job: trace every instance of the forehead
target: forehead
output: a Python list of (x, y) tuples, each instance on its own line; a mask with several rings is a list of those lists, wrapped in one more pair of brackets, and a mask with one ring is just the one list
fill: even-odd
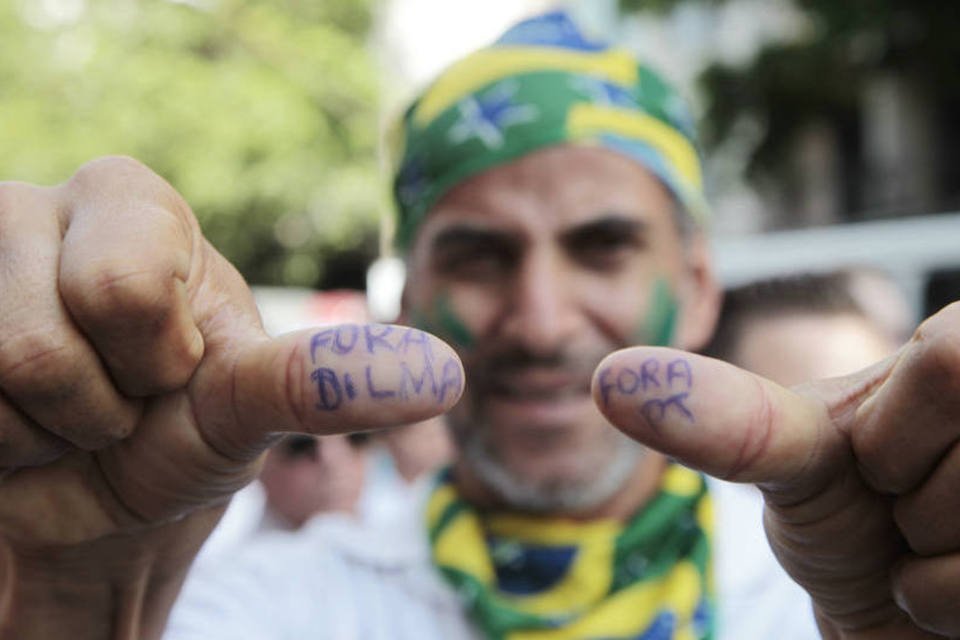
[(422, 246), (429, 238), (448, 227), (462, 225), (523, 233), (562, 231), (600, 217), (614, 215), (638, 219), (648, 226), (670, 224), (675, 206), (673, 198), (661, 182), (636, 161), (604, 148), (563, 144), (535, 151), (511, 162), (473, 176), (450, 190), (427, 215), (418, 232), (414, 247)]

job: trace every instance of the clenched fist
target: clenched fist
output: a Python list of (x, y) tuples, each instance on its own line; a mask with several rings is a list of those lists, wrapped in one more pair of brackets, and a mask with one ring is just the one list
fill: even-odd
[(167, 183), (133, 159), (107, 158), (86, 164), (68, 183), (51, 189), (10, 182), (0, 185), (0, 442), (1, 638), (136, 638), (156, 636), (192, 556), (217, 519), (228, 497), (255, 476), (261, 454), (280, 432), (336, 433), (415, 421), (446, 411), (458, 398), (464, 385), (461, 364), (445, 343), (417, 330), (385, 325), (348, 325), (267, 338), (250, 294), (240, 275), (203, 237), (189, 207)]
[(716, 477), (757, 484), (764, 493), (766, 533), (782, 565), (811, 594), (823, 635), (828, 638), (877, 638), (901, 640), (960, 636), (960, 444), (960, 304), (953, 304), (923, 323), (911, 341), (892, 357), (854, 375), (809, 384), (789, 390), (720, 361), (662, 348), (633, 348), (613, 354), (600, 364), (594, 379), (594, 395), (601, 410), (625, 432), (640, 441)]

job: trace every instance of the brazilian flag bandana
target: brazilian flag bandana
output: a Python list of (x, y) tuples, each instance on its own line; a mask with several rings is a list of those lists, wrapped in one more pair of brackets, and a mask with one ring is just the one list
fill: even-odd
[(398, 218), (395, 240), (400, 248), (407, 248), (424, 216), (450, 188), (478, 173), (509, 162), (539, 148), (562, 143), (600, 146), (633, 158), (662, 181), (696, 222), (704, 223), (708, 213), (703, 194), (701, 164), (691, 116), (682, 98), (663, 80), (628, 51), (588, 40), (564, 12), (556, 11), (517, 24), (492, 45), (457, 61), (438, 77), (408, 109), (393, 134), (394, 197)]
[(658, 494), (627, 524), (611, 520), (579, 521), (476, 512), (457, 493), (450, 470), (442, 472), (428, 502), (427, 515), (433, 561), (447, 581), (457, 590), (477, 626), (492, 640), (689, 640), (713, 638), (712, 584), (710, 542), (712, 531), (712, 507), (702, 475), (672, 463), (663, 475)]

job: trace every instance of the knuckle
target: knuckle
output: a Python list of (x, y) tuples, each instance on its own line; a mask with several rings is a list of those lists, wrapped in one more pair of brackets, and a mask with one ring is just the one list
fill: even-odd
[(151, 270), (134, 270), (118, 265), (108, 265), (85, 270), (79, 269), (64, 277), (62, 284), (62, 293), (72, 311), (83, 316), (83, 320), (99, 324), (133, 326), (160, 326), (166, 321), (173, 303), (173, 279), (160, 277)]
[(6, 337), (0, 350), (0, 386), (19, 391), (29, 391), (34, 394), (46, 392), (56, 395), (64, 394), (73, 385), (71, 380), (77, 353), (76, 347), (63, 333), (46, 326), (32, 328), (17, 335)]
[(0, 182), (0, 216), (8, 215), (10, 211), (14, 210), (18, 201), (22, 195), (24, 186), (22, 183), (9, 181)]
[(851, 432), (852, 446), (859, 464), (859, 472), (871, 487), (881, 492), (902, 493), (902, 486), (905, 482), (906, 476), (905, 472), (898, 463), (899, 457), (891, 454), (891, 448), (881, 423), (874, 421), (858, 423)]
[(19, 466), (23, 464), (23, 455), (13, 434), (13, 430), (23, 427), (10, 420), (4, 420), (0, 425), (0, 466)]
[(116, 387), (135, 397), (151, 395), (180, 387), (191, 377), (202, 355), (202, 348), (197, 348), (195, 326), (178, 289), (181, 282), (161, 269), (111, 264), (77, 269), (61, 280), (61, 294), (75, 321), (87, 334), (107, 367), (114, 374)]
[(915, 554), (926, 557), (947, 553), (960, 547), (960, 529), (957, 525), (960, 512), (960, 498), (954, 488), (960, 474), (960, 445), (954, 445), (950, 452), (941, 459), (937, 467), (917, 488), (895, 499), (892, 506), (892, 515), (898, 528)]
[(169, 183), (143, 163), (129, 156), (121, 155), (110, 155), (90, 161), (80, 167), (67, 184), (69, 189), (84, 191), (97, 191), (106, 186), (117, 188), (119, 192), (135, 192), (160, 205), (163, 210), (174, 212), (181, 217), (190, 210), (183, 199)]
[(112, 391), (101, 386), (104, 381), (91, 371), (89, 356), (81, 342), (64, 335), (64, 331), (56, 331), (46, 327), (42, 329), (34, 328), (4, 340), (0, 354), (0, 387), (15, 405), (37, 421), (39, 425), (84, 448), (99, 448), (129, 436), (137, 425), (138, 410), (112, 400)]
[(68, 451), (69, 447), (68, 443), (50, 434), (39, 435), (35, 432), (30, 433), (26, 430), (37, 429), (22, 423), (16, 424), (6, 424), (0, 427), (0, 468), (12, 467), (39, 466), (53, 461)]
[(868, 485), (879, 492), (896, 495), (901, 495), (910, 489), (914, 482), (913, 470), (907, 467), (902, 456), (888, 445), (884, 438), (872, 436), (855, 438), (854, 445), (857, 457), (860, 462), (860, 474), (867, 481)]
[(40, 192), (40, 188), (26, 183), (13, 181), (0, 182), (0, 229), (4, 228), (9, 220), (20, 216), (20, 213), (27, 201), (35, 199)]
[(92, 182), (98, 182), (104, 176), (114, 176), (128, 178), (133, 177), (154, 176), (153, 171), (137, 160), (127, 155), (109, 155), (86, 162), (77, 170), (71, 180), (72, 184), (86, 186)]
[(933, 593), (927, 582), (924, 572), (905, 570), (900, 573), (897, 586), (898, 600), (900, 605), (917, 625), (930, 632), (952, 636), (960, 630), (960, 617), (952, 598), (943, 593)]
[(927, 522), (917, 518), (917, 512), (923, 508), (916, 501), (916, 496), (895, 500), (893, 507), (893, 517), (898, 529), (913, 552), (922, 556), (935, 554), (938, 546), (933, 540), (934, 532)]
[(81, 421), (61, 427), (62, 436), (74, 442), (78, 448), (90, 451), (97, 451), (121, 441), (132, 435), (137, 425), (136, 417), (132, 419), (115, 410), (104, 407), (95, 415), (87, 416)]
[(918, 332), (916, 339), (918, 347), (916, 369), (921, 384), (928, 389), (931, 397), (938, 399), (954, 400), (960, 392), (960, 332), (950, 327), (922, 327)]
[(123, 440), (132, 435), (136, 428), (138, 422), (134, 419), (125, 419), (121, 418), (112, 419), (98, 425), (97, 431), (102, 441), (104, 446)]
[(933, 315), (924, 320), (916, 330), (916, 336), (943, 331), (948, 331), (957, 326), (958, 321), (960, 321), (960, 301), (956, 301), (947, 305)]

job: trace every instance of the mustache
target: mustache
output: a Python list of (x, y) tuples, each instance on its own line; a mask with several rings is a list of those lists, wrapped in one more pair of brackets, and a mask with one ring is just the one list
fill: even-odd
[(503, 379), (530, 370), (544, 370), (567, 374), (574, 378), (583, 380), (588, 387), (594, 371), (607, 352), (599, 353), (575, 353), (569, 350), (557, 350), (547, 354), (535, 353), (521, 346), (513, 346), (485, 354), (476, 354), (469, 372), (471, 385), (484, 389), (499, 386)]

